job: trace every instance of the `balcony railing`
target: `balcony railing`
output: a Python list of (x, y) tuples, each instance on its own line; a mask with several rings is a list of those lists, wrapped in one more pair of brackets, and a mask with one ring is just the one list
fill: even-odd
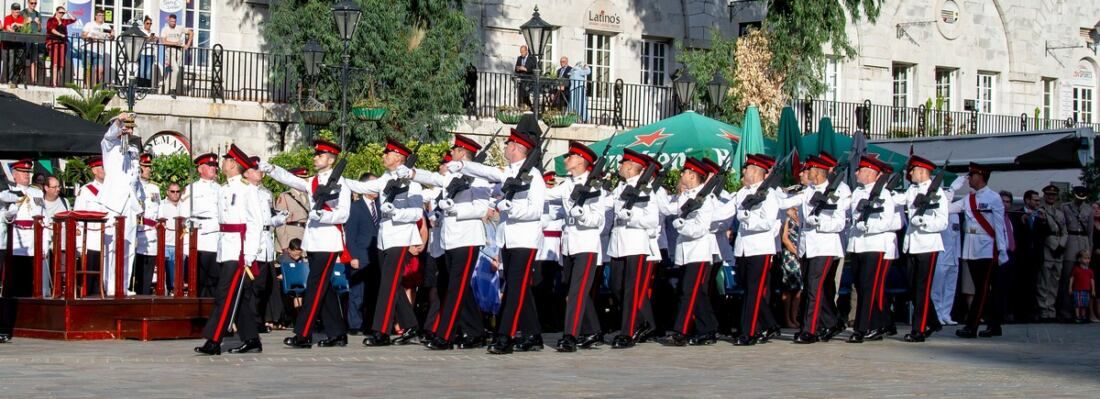
[(796, 99), (791, 102), (803, 131), (816, 131), (818, 122), (822, 117), (829, 117), (836, 131), (852, 133), (862, 131), (871, 139), (885, 139), (915, 137), (928, 137), (952, 135), (987, 134), (1065, 128), (1090, 127), (1100, 131), (1100, 123), (1082, 123), (1069, 119), (1039, 119), (1026, 115), (999, 115), (974, 112), (937, 110), (924, 107), (899, 107), (872, 104), (868, 101), (861, 103), (828, 101), (807, 99)]
[(123, 62), (117, 41), (93, 41), (71, 36), (62, 41), (46, 41), (45, 36), (2, 32), (0, 38), (4, 50), (0, 65), (0, 84), (62, 87), (72, 83), (87, 89), (98, 84), (109, 87), (123, 86), (128, 76), (135, 77), (138, 86), (151, 93), (228, 100), (287, 103), (295, 86), (286, 73), (273, 73), (285, 71), (293, 60), (291, 56), (232, 50), (226, 50), (220, 44), (209, 48), (182, 47), (160, 44), (149, 44), (132, 62)]

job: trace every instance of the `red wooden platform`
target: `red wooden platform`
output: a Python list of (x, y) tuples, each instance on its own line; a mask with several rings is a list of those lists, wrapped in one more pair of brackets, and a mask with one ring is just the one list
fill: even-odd
[(134, 296), (120, 299), (49, 299), (19, 298), (17, 302), (17, 316), (14, 333), (18, 337), (65, 340), (138, 339), (144, 340), (165, 339), (199, 338), (204, 322), (211, 312), (213, 298), (203, 298), (151, 296)]

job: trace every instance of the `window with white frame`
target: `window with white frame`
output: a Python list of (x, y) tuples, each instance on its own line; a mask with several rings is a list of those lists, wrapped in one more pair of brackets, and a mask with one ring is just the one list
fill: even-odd
[(559, 67), (559, 60), (555, 57), (556, 53), (555, 48), (556, 41), (555, 39), (557, 32), (551, 32), (544, 49), (543, 55), (540, 61), (543, 75), (548, 74), (552, 76), (556, 76), (556, 73)]
[(825, 90), (824, 96), (826, 101), (839, 101), (839, 95), (841, 79), (840, 72), (841, 65), (837, 57), (829, 56), (826, 60), (824, 76)]
[(119, 9), (121, 18), (116, 18), (117, 28), (119, 32), (125, 31), (130, 26), (131, 22), (137, 22), (138, 26), (142, 27), (142, 19), (144, 16), (144, 0), (120, 0)]
[(1043, 94), (1041, 112), (1040, 118), (1045, 119), (1051, 119), (1054, 117), (1056, 96), (1056, 89), (1057, 79), (1045, 78), (1042, 81), (1042, 92)]
[(664, 41), (654, 40), (643, 40), (641, 44), (641, 83), (647, 85), (664, 86), (667, 80), (666, 67), (668, 43)]
[(946, 68), (937, 68), (935, 72), (936, 103), (933, 104), (934, 107), (939, 106), (936, 110), (947, 111), (952, 111), (953, 95), (955, 90), (954, 85), (956, 69)]
[(978, 113), (993, 113), (995, 109), (994, 98), (997, 74), (990, 72), (978, 72), (977, 77), (976, 105)]
[(612, 50), (611, 46), (612, 36), (603, 34), (593, 33), (588, 33), (586, 36), (586, 46), (585, 57), (586, 63), (591, 67), (591, 73), (587, 78), (592, 85), (592, 89), (587, 91), (589, 97), (605, 98), (611, 96), (611, 89), (610, 85), (611, 79), (612, 55)]
[(211, 48), (212, 28), (213, 13), (212, 0), (189, 0), (186, 7), (185, 24), (184, 26), (192, 30), (194, 37), (189, 38), (191, 46), (200, 50), (195, 61), (200, 65), (205, 65), (208, 58), (208, 51), (202, 51), (203, 49), (207, 50)]
[(892, 70), (893, 90), (892, 88), (893, 122), (898, 123), (905, 123), (908, 119), (908, 114), (905, 108), (909, 107), (911, 83), (910, 83), (912, 66), (907, 64), (894, 64)]
[(1075, 122), (1088, 124), (1092, 123), (1094, 110), (1094, 89), (1089, 87), (1073, 87), (1073, 119)]

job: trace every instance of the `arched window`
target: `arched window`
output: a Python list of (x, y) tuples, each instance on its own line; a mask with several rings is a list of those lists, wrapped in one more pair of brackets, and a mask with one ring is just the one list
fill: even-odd
[(1095, 120), (1097, 111), (1097, 76), (1096, 66), (1092, 63), (1086, 60), (1082, 60), (1077, 65), (1070, 80), (1071, 89), (1071, 116), (1075, 122), (1090, 124)]

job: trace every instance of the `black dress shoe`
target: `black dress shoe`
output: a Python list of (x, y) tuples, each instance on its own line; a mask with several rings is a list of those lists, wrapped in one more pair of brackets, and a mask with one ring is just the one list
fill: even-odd
[(695, 346), (709, 345), (713, 344), (717, 342), (717, 338), (716, 333), (710, 332), (712, 333), (705, 333), (696, 335), (688, 339), (688, 345)]
[(848, 338), (846, 342), (849, 343), (863, 343), (864, 341), (864, 334), (860, 332), (856, 331), (858, 332), (853, 332)]
[(492, 344), (487, 348), (487, 352), (491, 354), (511, 354), (514, 352), (515, 340), (508, 337), (502, 337), (504, 338), (499, 338)]
[(833, 327), (828, 329), (827, 329), (823, 335), (819, 338), (823, 342), (827, 342), (845, 330), (845, 327), (842, 325), (837, 325)]
[(661, 344), (668, 346), (686, 346), (688, 340), (682, 333), (675, 332), (661, 340)]
[(436, 334), (430, 331), (425, 331), (421, 333), (419, 343), (426, 346), (429, 344), (437, 337)]
[(484, 336), (480, 336), (472, 337), (465, 336), (460, 339), (456, 346), (460, 349), (468, 349), (479, 348), (485, 346), (486, 340)]
[(257, 332), (263, 334), (272, 332), (271, 331), (271, 327), (270, 327), (265, 324), (258, 325)]
[(525, 337), (523, 341), (516, 344), (514, 350), (521, 352), (534, 352), (541, 351), (544, 347), (544, 343), (541, 334), (536, 334)]
[(440, 337), (435, 337), (425, 345), (428, 349), (437, 350), (450, 350), (454, 348), (454, 344)]
[(795, 335), (793, 342), (797, 344), (810, 344), (818, 342), (819, 340), (818, 336), (813, 334), (803, 332)]
[(1000, 327), (988, 327), (984, 330), (979, 332), (978, 335), (979, 337), (990, 338), (988, 337), (1002, 336), (1002, 331)]
[(635, 341), (632, 337), (625, 335), (620, 334), (613, 338), (611, 344), (611, 348), (616, 349), (622, 349), (629, 348), (635, 346)]
[(284, 344), (290, 347), (295, 348), (312, 348), (312, 339), (303, 337), (295, 335), (284, 339)]
[(577, 341), (575, 337), (567, 334), (557, 341), (555, 346), (555, 350), (559, 352), (566, 352), (564, 353), (576, 352), (577, 348)]
[(909, 333), (904, 336), (903, 340), (906, 342), (924, 342), (926, 338), (923, 334), (919, 333)]
[(977, 333), (973, 330), (967, 327), (963, 327), (955, 331), (956, 336), (963, 338), (977, 338)]
[(262, 353), (263, 350), (261, 341), (257, 338), (244, 341), (240, 346), (228, 349), (228, 353), (236, 354), (239, 353), (247, 353), (251, 352)]
[(393, 344), (398, 345), (406, 345), (411, 341), (418, 336), (419, 332), (418, 328), (409, 328), (404, 330), (401, 335), (393, 339)]
[(653, 333), (654, 328), (650, 326), (646, 323), (640, 328), (636, 330), (632, 336), (630, 336), (632, 342), (643, 342), (649, 335)]
[(578, 343), (578, 347), (582, 349), (590, 349), (596, 346), (603, 344), (603, 335), (599, 333), (582, 336)]
[(318, 344), (319, 347), (346, 347), (348, 340), (347, 335), (339, 335), (341, 336), (332, 337), (319, 341)]
[(199, 347), (195, 347), (194, 350), (197, 353), (208, 355), (220, 355), (222, 351), (220, 343), (217, 343), (211, 340), (207, 340), (203, 345)]
[(882, 340), (887, 333), (887, 331), (884, 327), (880, 329), (873, 330), (868, 333), (864, 335), (863, 340), (866, 341), (873, 341)]
[(753, 346), (759, 342), (759, 337), (757, 336), (750, 337), (744, 336), (739, 336), (733, 343), (733, 345), (738, 346)]
[(898, 332), (897, 331), (896, 325), (891, 325), (889, 326), (884, 328), (883, 331), (883, 335), (888, 336), (896, 336)]
[(774, 327), (769, 329), (765, 331), (764, 336), (763, 336), (765, 340), (769, 340), (773, 338), (779, 337), (781, 334), (781, 329), (778, 325)]
[(0, 343), (6, 343), (10, 341), (11, 339), (11, 337), (9, 335), (5, 334), (0, 334)]
[(372, 347), (383, 346), (387, 346), (392, 343), (389, 335), (376, 332), (373, 332), (365, 337), (363, 341), (363, 345)]

